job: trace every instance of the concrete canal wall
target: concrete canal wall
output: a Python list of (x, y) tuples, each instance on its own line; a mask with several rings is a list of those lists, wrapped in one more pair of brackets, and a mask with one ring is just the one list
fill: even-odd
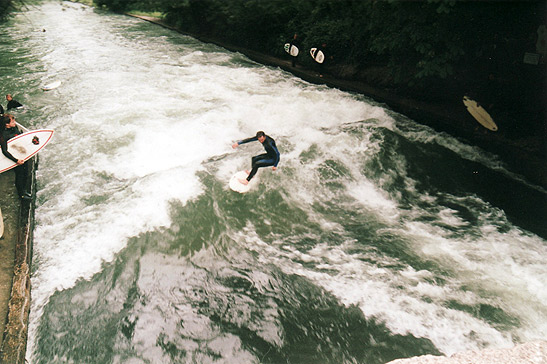
[[(0, 241), (0, 327), (3, 332), (0, 355), (0, 363), (9, 364), (21, 364), (25, 363), (31, 295), (31, 270), (34, 223), (34, 210), (35, 206), (34, 199), (23, 203), (17, 195), (14, 183), (14, 171), (8, 171), (0, 174), (0, 184), (1, 206), (5, 228), (4, 234)], [(35, 196), (37, 156), (28, 161), (29, 187)]]

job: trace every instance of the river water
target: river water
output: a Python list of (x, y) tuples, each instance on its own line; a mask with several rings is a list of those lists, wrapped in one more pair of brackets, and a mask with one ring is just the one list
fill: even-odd
[[(437, 133), (362, 96), (307, 83), (277, 68), (262, 66), (243, 56), (131, 17), (100, 12), (77, 3), (44, 2), (32, 5), (0, 27), (2, 88), (26, 106), (15, 114), (19, 122), (31, 128), (54, 128), (54, 141), (40, 154), (32, 283), (32, 302), (27, 359), (32, 363), (378, 363), (419, 354), (446, 354), (488, 347), (499, 348), (547, 337), (547, 244), (544, 224), (546, 191), (509, 170), (498, 157), (442, 133)], [(227, 183), (232, 173), (249, 167), (251, 156), (263, 152), (258, 142), (231, 149), (232, 142), (252, 135), (262, 129), (275, 139), (282, 155), (278, 170), (260, 169), (258, 185), (246, 195), (230, 191)], [(56, 79), (64, 82), (58, 89), (45, 93), (39, 87)]]

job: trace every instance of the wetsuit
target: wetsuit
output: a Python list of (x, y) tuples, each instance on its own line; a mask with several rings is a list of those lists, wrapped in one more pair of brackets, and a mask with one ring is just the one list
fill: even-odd
[[(292, 38), (286, 42), (288, 43), (292, 46), (293, 45), (299, 49), (300, 52), (301, 48), (301, 43), (299, 38), (298, 37), (296, 38)], [(297, 56), (293, 56), (291, 55), (290, 54), (292, 67), (295, 67), (296, 65)], [(290, 46), (289, 51), (291, 48)]]
[[(13, 156), (8, 150), (7, 141), (16, 136), (20, 134), (18, 127), (6, 128), (0, 137), (0, 144), (3, 155), (8, 158), (14, 162), (17, 162), (18, 159)], [(27, 178), (27, 167), (26, 163), (25, 163), (14, 168), (14, 171), (16, 175), (15, 182), (18, 194), (20, 197), (24, 196), (26, 192)]]
[(8, 151), (7, 142), (3, 136), (4, 135), (0, 135), (0, 143), (2, 154), (7, 158), (13, 161), (13, 162), (17, 162), (18, 159), (16, 158)]
[(23, 105), (14, 99), (13, 99), (9, 101), (8, 100), (7, 106), (7, 110), (13, 109), (16, 108), (23, 106)]
[[(262, 144), (266, 152), (267, 153), (262, 154), (252, 157), (252, 169), (247, 179), (249, 182), (257, 172), (258, 168), (264, 167), (271, 166), (277, 167), (280, 159), (280, 154), (276, 146), (274, 139), (266, 135), (265, 140)], [(238, 145), (239, 145), (254, 141), (258, 141), (258, 137), (253, 137), (238, 141)]]
[(321, 51), (323, 53), (324, 57), (324, 59), (322, 63), (316, 62), (318, 64), (318, 68), (320, 76), (322, 76), (324, 72), (325, 64), (326, 62), (327, 64), (327, 53), (326, 48), (321, 45), (322, 46), (317, 46), (316, 54), (317, 54)]

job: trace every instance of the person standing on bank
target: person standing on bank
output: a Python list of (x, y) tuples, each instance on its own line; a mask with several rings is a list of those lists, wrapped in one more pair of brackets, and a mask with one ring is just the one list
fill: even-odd
[(23, 106), (23, 105), (14, 99), (13, 98), (11, 94), (7, 94), (6, 96), (6, 100), (8, 101), (6, 110), (8, 111), (11, 109), (17, 108)]
[[(300, 50), (301, 48), (301, 43), (297, 33), (295, 33), (292, 39), (287, 42), (292, 46), (293, 45)], [(296, 63), (298, 55), (295, 56), (291, 55), (291, 61), (292, 67), (296, 67)]]
[[(324, 70), (324, 66), (327, 61), (327, 45), (324, 41), (321, 45), (316, 47), (316, 56), (314, 56), (314, 60), (316, 61), (318, 65), (319, 77), (323, 77)], [(323, 59), (320, 63), (317, 58), (317, 54), (320, 52), (324, 53), (323, 54)]]
[(248, 177), (244, 180), (240, 180), (241, 184), (247, 185), (257, 172), (259, 168), (263, 167), (272, 166), (272, 170), (276, 171), (280, 158), (280, 154), (273, 139), (267, 135), (262, 131), (258, 131), (255, 137), (251, 137), (237, 142), (232, 145), (233, 150), (239, 146), (239, 145), (255, 141), (259, 141), (263, 146), (266, 152), (267, 153), (262, 154), (252, 157), (252, 168), (250, 172), (246, 171), (248, 173)]
[(7, 141), (20, 134), (14, 116), (6, 113), (5, 115), (1, 117), (0, 128), (0, 143), (2, 154), (17, 164), (18, 166), (14, 168), (15, 174), (15, 183), (19, 197), (24, 200), (30, 200), (31, 197), (30, 193), (26, 192), (27, 178), (27, 165), (21, 160), (14, 157), (8, 150)]

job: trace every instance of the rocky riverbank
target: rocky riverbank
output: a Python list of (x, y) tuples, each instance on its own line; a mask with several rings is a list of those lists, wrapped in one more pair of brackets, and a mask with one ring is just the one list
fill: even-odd
[[(331, 70), (320, 77), (317, 71), (300, 66), (292, 67), (289, 58), (280, 58), (236, 46), (208, 37), (192, 34), (187, 34), (205, 42), (216, 44), (232, 51), (239, 52), (260, 63), (268, 65), (280, 67), (309, 82), (328, 85), (343, 90), (363, 94), (385, 104), (393, 110), (408, 116), (416, 121), (427, 125), (438, 131), (446, 132), (456, 137), (466, 140), (469, 144), (478, 146), (487, 151), (497, 154), (510, 169), (523, 176), (532, 183), (547, 189), (547, 148), (545, 144), (545, 127), (532, 135), (517, 137), (509, 137), (502, 128), (496, 132), (491, 132), (479, 125), (476, 121), (467, 111), (462, 101), (463, 96), (447, 101), (440, 101), (436, 98), (429, 101), (423, 101), (423, 97), (419, 100), (400, 94), (395, 90), (360, 81), (333, 76), (342, 74), (342, 70)], [(186, 34), (166, 23), (162, 19), (153, 17), (127, 14), (162, 26)], [(374, 72), (381, 73), (381, 70), (368, 70)]]

